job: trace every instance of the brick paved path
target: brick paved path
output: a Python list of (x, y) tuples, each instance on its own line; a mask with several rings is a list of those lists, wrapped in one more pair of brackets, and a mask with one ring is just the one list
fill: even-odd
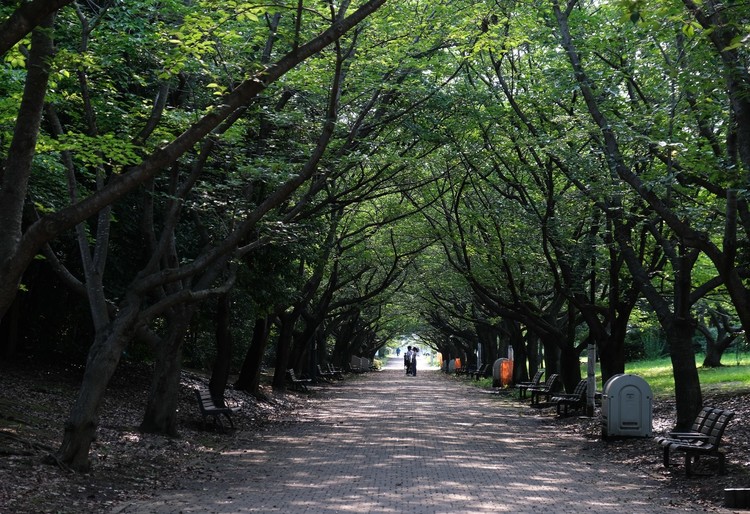
[(690, 512), (692, 506), (670, 507), (670, 492), (659, 488), (655, 481), (626, 467), (608, 463), (595, 446), (578, 436), (560, 437), (559, 427), (546, 426), (537, 416), (519, 416), (519, 409), (481, 390), (441, 375), (439, 371), (419, 371), (418, 377), (406, 377), (401, 370), (387, 370), (363, 375), (316, 390), (315, 408), (303, 412), (300, 422), (275, 426), (273, 430), (248, 435), (246, 449), (221, 456), (221, 470), (208, 476), (222, 476), (222, 481), (185, 482), (181, 491), (166, 491), (156, 500), (119, 506), (114, 512), (126, 514), (211, 513), (251, 512), (296, 514), (369, 513), (540, 513), (659, 513)]

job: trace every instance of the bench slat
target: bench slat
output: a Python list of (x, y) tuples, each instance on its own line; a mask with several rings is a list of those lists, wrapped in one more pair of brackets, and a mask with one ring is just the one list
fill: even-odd
[(232, 415), (239, 410), (239, 407), (220, 407), (216, 405), (209, 391), (204, 388), (194, 389), (196, 395), (204, 427), (208, 417), (211, 417), (214, 423), (222, 424), (221, 417), (225, 417), (228, 421), (232, 429), (234, 426)]
[(291, 368), (287, 370), (287, 376), (291, 382), (294, 389), (304, 392), (308, 392), (307, 384), (312, 382), (312, 379), (298, 378), (295, 373), (293, 368), (292, 370)]

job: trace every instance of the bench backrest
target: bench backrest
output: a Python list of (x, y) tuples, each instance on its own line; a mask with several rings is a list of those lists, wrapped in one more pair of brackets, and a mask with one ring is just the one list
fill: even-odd
[(571, 393), (575, 396), (581, 397), (581, 398), (585, 397), (587, 392), (588, 386), (588, 381), (589, 380), (585, 379), (584, 380), (580, 380), (579, 382), (574, 389), (573, 393)]
[(704, 436), (709, 437), (712, 430), (718, 421), (720, 416), (723, 411), (720, 409), (708, 407), (709, 408), (702, 409), (693, 424), (694, 431), (704, 435)]
[(538, 370), (533, 377), (531, 381), (532, 385), (536, 386), (537, 385), (541, 383), (542, 378), (544, 374), (544, 370), (542, 369), (543, 370)]
[[(693, 426), (689, 427), (691, 432), (699, 432), (701, 431), (711, 415), (716, 409), (712, 407), (703, 407), (696, 417), (694, 422), (693, 420)], [(715, 416), (713, 419), (715, 420)]]
[(214, 408), (215, 404), (212, 398), (209, 390), (201, 388), (195, 389), (195, 393), (197, 397), (198, 401), (202, 408)]
[(544, 389), (547, 390), (551, 390), (553, 386), (554, 387), (556, 382), (557, 382), (559, 375), (560, 374), (553, 374), (548, 377), (548, 378), (544, 385)]
[(734, 412), (732, 411), (714, 409), (719, 412), (715, 422), (708, 433), (708, 444), (718, 447), (724, 432), (728, 424), (734, 416)]

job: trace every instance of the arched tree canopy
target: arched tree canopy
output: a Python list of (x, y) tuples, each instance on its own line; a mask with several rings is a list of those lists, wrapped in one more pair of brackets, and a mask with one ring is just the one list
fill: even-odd
[(88, 363), (80, 397), (72, 413), (61, 454), (65, 461), (84, 468), (95, 414), (105, 383), (123, 356), (157, 362), (143, 429), (174, 433), (173, 399), (181, 364), (206, 365), (216, 360), (214, 387), (225, 387), (230, 372), (241, 370), (252, 390), (263, 362), (275, 367), (274, 385), (282, 388), (287, 367), (312, 373), (321, 361), (345, 366), (352, 356), (371, 358), (390, 341), (414, 332), (446, 358), (491, 361), (514, 348), (517, 380), (541, 366), (560, 371), (569, 388), (579, 380), (579, 357), (588, 345), (597, 345), (605, 378), (623, 370), (626, 359), (639, 353), (628, 346), (639, 333), (659, 333), (673, 361), (680, 421), (692, 420), (702, 401), (694, 361), (694, 337), (702, 333), (707, 365), (720, 365), (721, 354), (750, 324), (748, 173), (750, 169), (750, 81), (747, 40), (748, 3), (736, 2), (418, 0), (170, 2), (140, 0), (124, 2), (9, 2), (0, 9), (2, 167), (0, 171), (0, 343), (3, 355), (62, 353)]

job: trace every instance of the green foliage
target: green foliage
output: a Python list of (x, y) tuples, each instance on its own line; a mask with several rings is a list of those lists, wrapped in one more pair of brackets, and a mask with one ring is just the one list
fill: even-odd
[(626, 358), (629, 361), (642, 360), (648, 360), (661, 358), (668, 354), (668, 348), (666, 344), (663, 332), (655, 324), (651, 324), (636, 328), (631, 329), (627, 334), (625, 343), (626, 347)]
[[(628, 278), (626, 268), (613, 268), (619, 259), (606, 218), (616, 203), (632, 224), (632, 242), (645, 261), (659, 262), (662, 252), (653, 234), (639, 229), (664, 226), (662, 221), (612, 169), (599, 126), (587, 108), (548, 6), (475, 0), (426, 2), (392, 1), (353, 33), (293, 70), (242, 111), (238, 121), (211, 134), (212, 152), (202, 163), (196, 146), (154, 183), (153, 201), (157, 228), (174, 201), (183, 209), (174, 240), (181, 264), (188, 263), (222, 240), (280, 185), (297, 176), (315, 150), (328, 112), (338, 50), (343, 55), (340, 96), (333, 138), (317, 166), (314, 186), (305, 187), (260, 222), (254, 234), (237, 245), (267, 242), (243, 258), (236, 289), (238, 339), (248, 340), (251, 319), (294, 301), (323, 258), (326, 270), (311, 303), (320, 299), (327, 285), (335, 291), (327, 323), (355, 305), (382, 342), (412, 332), (438, 342), (450, 330), (471, 332), (477, 322), (496, 323), (501, 316), (518, 317), (527, 329), (536, 321), (559, 323), (560, 301), (592, 301), (598, 315), (612, 307), (613, 277)], [(70, 189), (84, 197), (96, 188), (96, 178), (124, 172), (151, 151), (175, 139), (248, 76), (275, 61), (296, 45), (295, 3), (269, 4), (243, 0), (217, 1), (140, 0), (103, 9), (80, 5), (93, 30), (86, 34), (74, 9), (61, 10), (55, 36), (57, 48), (47, 102), (61, 119), (63, 134), (54, 136), (47, 118), (38, 141), (29, 198), (40, 214), (52, 212), (70, 203)], [(671, 213), (722, 246), (726, 188), (747, 186), (745, 174), (734, 167), (727, 144), (733, 123), (724, 70), (704, 30), (679, 1), (620, 0), (579, 4), (571, 13), (570, 25), (589, 81), (626, 166), (643, 182), (644, 190), (665, 200)], [(132, 195), (115, 206), (106, 286), (109, 296), (117, 300), (149, 256), (141, 227), (144, 199)], [(27, 39), (5, 55), (0, 72), (0, 147), (8, 151), (25, 77)], [(656, 319), (636, 311), (629, 323), (628, 358), (658, 357), (665, 352)], [(202, 364), (210, 360), (211, 311), (207, 308), (196, 320), (191, 358)], [(306, 3), (300, 28), (301, 41), (329, 26), (327, 4)], [(138, 140), (163, 84), (169, 86), (166, 108), (146, 142)], [(648, 271), (661, 296), (671, 296), (675, 272), (668, 263)], [(692, 275), (695, 287), (715, 277), (716, 266), (702, 254)], [(78, 257), (69, 241), (54, 242), (62, 261), (78, 271)], [(176, 192), (196, 167), (204, 166), (192, 189), (179, 198)], [(63, 153), (71, 154), (76, 182), (69, 185)], [(725, 50), (745, 51), (748, 38), (734, 38)], [(747, 7), (728, 5), (741, 21)], [(659, 234), (674, 244), (680, 240), (664, 229)], [(269, 23), (278, 14), (279, 26), (269, 35)], [(91, 240), (97, 236), (92, 223), (85, 228)], [(741, 234), (740, 250), (749, 246)]]
[(122, 170), (125, 166), (139, 163), (141, 158), (138, 147), (128, 141), (120, 139), (115, 134), (110, 133), (95, 137), (91, 137), (81, 133), (69, 132), (54, 140), (49, 140), (39, 144), (38, 149), (39, 153), (68, 151), (72, 153), (79, 159), (82, 166), (90, 168), (105, 165), (113, 169)]

